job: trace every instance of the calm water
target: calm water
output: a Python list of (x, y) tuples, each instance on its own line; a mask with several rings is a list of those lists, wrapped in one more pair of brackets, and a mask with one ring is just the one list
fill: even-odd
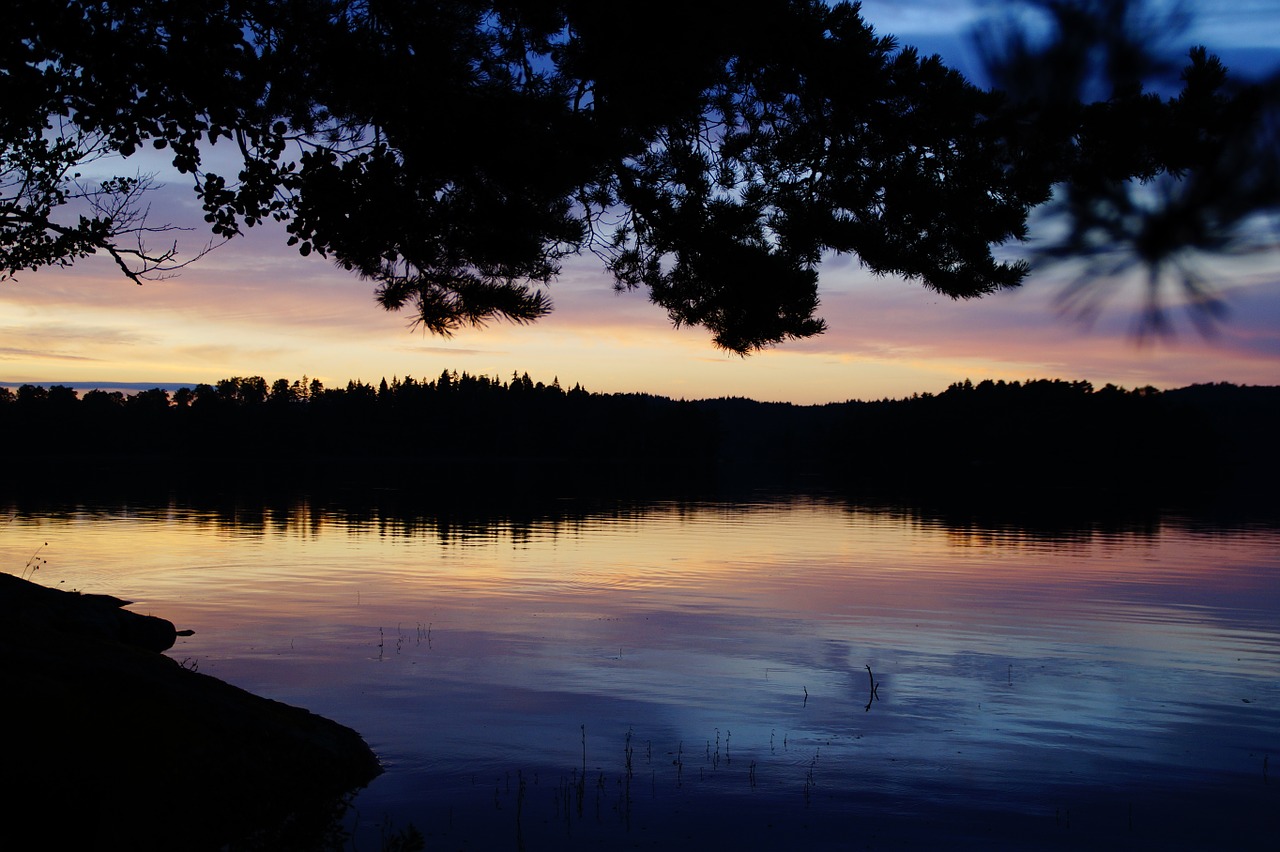
[(751, 504), (670, 504), (463, 520), (297, 505), (207, 511), (173, 506), (17, 511), (0, 536), (0, 567), (16, 574), (44, 541), (41, 583), (118, 595), (194, 631), (170, 655), (259, 694), (307, 707), (361, 731), (388, 770), (356, 798), (348, 822), (356, 849), (378, 849), (384, 835), (413, 823), (432, 848), (1198, 848), (1270, 847), (1280, 829), (1280, 534), (1266, 527), (1206, 528), (1171, 519), (1135, 530), (1071, 529), (1044, 536), (1014, 527), (963, 529), (899, 512), (871, 511), (816, 499)]

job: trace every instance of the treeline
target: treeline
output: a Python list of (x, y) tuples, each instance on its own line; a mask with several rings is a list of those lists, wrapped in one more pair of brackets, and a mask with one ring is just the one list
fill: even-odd
[(808, 406), (724, 399), (689, 402), (642, 394), (602, 394), (514, 375), (508, 380), (446, 371), (432, 381), (401, 378), (327, 388), (319, 381), (237, 377), (170, 392), (158, 388), (133, 394), (28, 385), (0, 391), (0, 430), (14, 466), (61, 481), (87, 477), (184, 482), (214, 479), (303, 486), (331, 478), (394, 486), (463, 488), (583, 479), (593, 487), (625, 486), (630, 481), (667, 484), (810, 485), (901, 496), (929, 493), (1014, 500), (1058, 494), (1079, 500), (1125, 499), (1138, 494), (1192, 498), (1212, 490), (1252, 487), (1280, 469), (1273, 437), (1280, 425), (1280, 388), (1201, 385), (1170, 391), (1056, 380), (958, 382), (939, 394), (918, 394), (904, 399)]
[(532, 381), (527, 374), (506, 380), (446, 371), (433, 381), (397, 378), (374, 385), (356, 380), (332, 389), (313, 379), (267, 381), (261, 377), (235, 377), (170, 392), (157, 388), (130, 395), (91, 390), (80, 396), (72, 388), (26, 386), (0, 393), (0, 423), (7, 445), (65, 470), (71, 464), (117, 460), (135, 465), (120, 476), (155, 474), (136, 465), (164, 465), (171, 477), (197, 477), (229, 470), (261, 480), (305, 483), (331, 475), (395, 479), (401, 474), (456, 477), (500, 466), (516, 478), (522, 470), (595, 462), (625, 465), (655, 461), (667, 466), (713, 453), (714, 429), (707, 416), (689, 404), (638, 394), (600, 394)]
[(975, 384), (965, 380), (934, 396), (923, 394), (895, 404), (870, 404), (848, 420), (847, 440), (867, 450), (844, 459), (851, 477), (861, 471), (907, 493), (920, 483), (943, 482), (953, 491), (1009, 500), (1042, 499), (1057, 494), (1083, 501), (1109, 501), (1174, 494), (1186, 499), (1226, 482), (1225, 434), (1220, 434), (1201, 406), (1188, 404), (1175, 393), (1143, 387), (1128, 390), (1109, 384), (1097, 389), (1085, 381), (1040, 380), (1021, 382), (983, 381)]
[(1280, 470), (1280, 388), (1209, 384), (1164, 391), (1149, 387), (1127, 389), (1110, 384), (1098, 388), (1084, 380), (973, 381), (964, 380), (937, 394), (923, 393), (906, 398), (801, 406), (723, 399), (698, 404), (717, 415), (720, 452), (733, 471), (769, 466), (865, 499), (899, 502), (937, 499), (952, 506), (973, 503), (1092, 509), (1138, 503), (1187, 506), (1276, 503), (1275, 482)]

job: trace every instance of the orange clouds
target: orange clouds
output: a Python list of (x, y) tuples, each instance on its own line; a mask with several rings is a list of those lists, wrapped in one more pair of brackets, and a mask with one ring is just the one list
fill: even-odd
[[(572, 259), (549, 291), (557, 308), (549, 318), (528, 327), (499, 324), (441, 339), (410, 330), (408, 315), (386, 313), (373, 302), (372, 286), (316, 257), (302, 258), (285, 245), (281, 231), (267, 227), (250, 232), (207, 255), (176, 278), (135, 286), (122, 279), (106, 259), (93, 258), (70, 270), (46, 270), (0, 286), (0, 382), (211, 382), (230, 375), (315, 376), (328, 383), (406, 375), (432, 377), (447, 369), (506, 378), (514, 372), (603, 392), (640, 391), (685, 398), (732, 396), (803, 403), (906, 396), (965, 379), (1051, 377), (1166, 387), (1209, 381), (1267, 384), (1280, 378), (1280, 274), (1262, 257), (1221, 278), (1233, 315), (1216, 341), (1190, 334), (1139, 348), (1128, 331), (1132, 313), (1123, 290), (1097, 326), (1085, 329), (1059, 316), (1052, 302), (1061, 285), (1046, 275), (1037, 275), (1021, 290), (958, 303), (904, 281), (870, 276), (847, 258), (823, 266), (821, 315), (829, 321), (827, 334), (745, 358), (718, 351), (702, 329), (675, 329), (642, 292), (617, 294), (595, 257)], [(184, 187), (163, 189), (169, 207), (181, 207)]]

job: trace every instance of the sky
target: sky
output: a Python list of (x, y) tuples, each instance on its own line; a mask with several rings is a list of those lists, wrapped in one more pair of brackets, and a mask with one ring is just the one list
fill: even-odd
[[(807, 404), (936, 393), (961, 380), (1053, 378), (1167, 388), (1202, 382), (1280, 385), (1280, 252), (1210, 263), (1202, 269), (1226, 301), (1228, 316), (1214, 337), (1203, 337), (1184, 322), (1172, 339), (1141, 342), (1132, 332), (1138, 288), (1133, 281), (1105, 282), (1111, 296), (1098, 320), (1088, 326), (1063, 315), (1055, 303), (1069, 275), (1065, 270), (1036, 270), (1022, 288), (960, 303), (899, 278), (872, 276), (852, 258), (829, 259), (821, 268), (820, 313), (829, 331), (744, 358), (716, 349), (704, 329), (672, 327), (664, 312), (640, 292), (616, 294), (602, 265), (591, 255), (569, 261), (548, 292), (556, 308), (549, 318), (525, 326), (497, 323), (442, 339), (411, 328), (409, 315), (385, 312), (373, 300), (373, 286), (317, 257), (303, 258), (285, 244), (283, 229), (269, 225), (219, 247), (171, 279), (134, 286), (105, 258), (92, 258), (66, 270), (43, 270), (0, 283), (0, 386), (67, 384), (81, 388), (177, 387), (234, 376), (318, 378), (330, 386), (402, 376), (432, 379), (445, 370), (508, 378), (514, 373), (598, 392), (643, 392), (688, 399), (732, 396)], [(975, 76), (980, 73), (967, 35), (995, 3), (942, 0), (874, 0), (863, 4), (864, 17), (876, 27)], [(1280, 68), (1280, 0), (1191, 3), (1199, 16), (1188, 42), (1204, 41), (1236, 69)], [(152, 199), (153, 219), (199, 226), (202, 218), (188, 180), (174, 173)], [(188, 255), (205, 243), (199, 232), (178, 235)]]

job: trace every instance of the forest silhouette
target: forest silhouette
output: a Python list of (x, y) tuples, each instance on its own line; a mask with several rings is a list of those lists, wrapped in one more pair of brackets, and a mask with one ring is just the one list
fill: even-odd
[(958, 382), (938, 394), (807, 406), (729, 398), (689, 401), (645, 394), (601, 393), (532, 380), (527, 373), (504, 379), (445, 371), (432, 380), (407, 377), (326, 388), (321, 381), (235, 377), (175, 390), (79, 392), (65, 385), (0, 388), (0, 426), (10, 446), (23, 448), (10, 463), (10, 490), (136, 486), (303, 489), (326, 485), (360, 485), (481, 498), (496, 490), (580, 494), (781, 487), (832, 489), (871, 496), (1018, 500), (1082, 500), (1095, 504), (1136, 498), (1195, 503), (1229, 492), (1241, 500), (1265, 493), (1267, 478), (1280, 468), (1269, 436), (1280, 421), (1280, 388), (1209, 384), (1168, 391), (1058, 380)]

